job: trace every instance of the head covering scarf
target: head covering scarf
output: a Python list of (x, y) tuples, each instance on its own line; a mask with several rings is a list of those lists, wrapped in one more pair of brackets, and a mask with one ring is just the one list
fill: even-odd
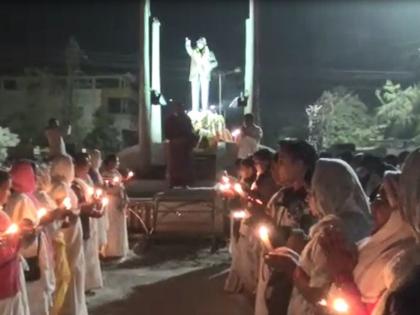
[(320, 238), (326, 227), (334, 226), (343, 232), (344, 236), (351, 246), (356, 250), (354, 243), (369, 234), (370, 226), (367, 217), (369, 211), (368, 200), (361, 186), (356, 174), (346, 162), (336, 159), (320, 159), (316, 165), (314, 174), (312, 179), (311, 188), (314, 195), (318, 210), (323, 217), (318, 223), (314, 225), (310, 232), (311, 236), (311, 240), (305, 247), (303, 251), (299, 262), (302, 269), (307, 273), (310, 278), (310, 286), (317, 287), (322, 287), (331, 282), (326, 262), (326, 255), (320, 245)]
[(63, 181), (69, 184), (74, 180), (74, 166), (72, 160), (69, 156), (62, 155), (55, 158), (52, 162), (51, 167), (51, 172), (50, 170), (52, 180), (57, 182), (59, 181)]
[(420, 239), (420, 149), (415, 149), (407, 158), (404, 164), (400, 178), (400, 185), (399, 189), (401, 210), (405, 219), (412, 227), (418, 239)]
[(28, 162), (18, 162), (11, 167), (10, 173), (12, 180), (12, 186), (15, 191), (19, 193), (31, 194), (35, 191), (36, 187), (36, 183), (34, 170), (32, 165)]
[(381, 315), (386, 314), (386, 303), (391, 293), (405, 283), (410, 276), (410, 274), (414, 267), (420, 265), (420, 177), (420, 147), (408, 155), (404, 163), (399, 181), (398, 194), (399, 206), (404, 219), (410, 226), (417, 240), (417, 246), (412, 246), (402, 251), (394, 257), (390, 263), (386, 267), (384, 271), (384, 280), (388, 290), (382, 297), (372, 314), (377, 315)]
[(369, 208), (368, 199), (360, 183), (356, 174), (350, 166), (344, 161), (336, 159), (320, 159), (316, 165), (312, 181), (311, 188), (315, 196), (317, 207), (323, 216), (332, 214), (339, 215), (345, 212), (357, 212), (366, 215), (369, 213)]
[(40, 191), (49, 192), (51, 188), (51, 181), (50, 170), (48, 166), (46, 165), (41, 165), (37, 167), (36, 172), (36, 176), (37, 190)]

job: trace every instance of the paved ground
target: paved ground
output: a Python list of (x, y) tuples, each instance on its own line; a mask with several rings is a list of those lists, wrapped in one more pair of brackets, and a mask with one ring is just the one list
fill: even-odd
[(88, 300), (91, 315), (127, 315), (131, 314), (148, 315), (249, 315), (253, 314), (251, 302), (241, 295), (229, 295), (223, 292), (223, 284), (226, 275), (225, 271), (228, 266), (228, 253), (224, 249), (215, 254), (210, 254), (208, 249), (191, 246), (171, 246), (155, 247), (148, 255), (141, 257), (133, 256), (127, 261), (117, 266), (109, 265), (104, 268), (105, 288), (97, 292), (96, 296)]

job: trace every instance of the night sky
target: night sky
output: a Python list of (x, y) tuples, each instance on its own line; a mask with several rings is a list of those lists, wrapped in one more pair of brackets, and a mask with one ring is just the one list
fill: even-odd
[[(261, 47), (261, 93), (262, 115), (268, 142), (272, 143), (281, 130), (280, 126), (304, 124), (303, 108), (317, 99), (323, 90), (346, 82), (346, 71), (416, 71), (418, 67), (418, 49), (420, 45), (420, 1), (308, 1), (261, 1)], [(43, 2), (35, 4), (0, 4), (0, 39), (2, 47), (0, 54), (0, 72), (10, 71), (11, 67), (30, 65), (59, 65), (64, 63), (63, 50), (70, 35), (74, 35), (85, 52), (91, 65), (135, 72), (138, 62), (139, 7), (137, 2), (124, 0), (111, 2)], [(248, 14), (248, 1), (166, 1), (152, 0), (152, 15), (158, 17), (161, 22), (161, 39), (162, 89), (167, 98), (174, 98), (189, 102), (188, 77), (189, 60), (184, 50), (184, 37), (188, 36), (194, 39), (202, 35), (206, 37), (219, 62), (220, 69), (228, 70), (244, 64), (244, 21)], [(242, 89), (242, 75), (226, 79), (224, 95), (227, 103)], [(363, 94), (370, 95), (374, 87), (385, 81), (385, 76), (383, 82), (367, 83), (351, 82)], [(338, 76), (333, 78), (326, 76), (323, 70), (337, 70)], [(214, 81), (211, 102), (217, 103), (217, 86)]]

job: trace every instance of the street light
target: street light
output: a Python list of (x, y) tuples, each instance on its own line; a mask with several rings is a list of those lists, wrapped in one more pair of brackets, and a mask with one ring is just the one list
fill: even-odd
[(223, 78), (230, 75), (242, 73), (242, 69), (240, 67), (236, 67), (235, 69), (228, 71), (219, 71), (218, 74), (219, 95), (219, 114), (222, 114), (222, 110), (223, 106), (222, 101), (222, 78)]

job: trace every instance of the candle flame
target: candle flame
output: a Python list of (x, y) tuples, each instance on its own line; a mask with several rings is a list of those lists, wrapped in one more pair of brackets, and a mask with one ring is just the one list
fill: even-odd
[(127, 177), (127, 179), (129, 179), (133, 177), (134, 176), (134, 172), (133, 171), (129, 171)]
[(90, 196), (88, 197), (92, 197), (93, 196), (95, 191), (94, 188), (89, 186), (87, 189), (87, 194)]
[(260, 227), (258, 232), (260, 237), (263, 241), (268, 241), (269, 239), (269, 229), (265, 226), (264, 225)]
[(233, 218), (236, 219), (243, 219), (247, 217), (247, 214), (245, 210), (239, 210), (237, 211), (233, 211), (232, 214)]
[(72, 205), (70, 197), (67, 197), (63, 200), (62, 205), (63, 205), (65, 209), (70, 210), (72, 207)]
[(230, 180), (228, 176), (223, 176), (221, 179), (222, 183), (227, 184), (231, 181)]
[(109, 198), (107, 197), (103, 197), (102, 200), (102, 206), (104, 207), (108, 205), (109, 203)]
[(103, 192), (103, 190), (99, 188), (97, 190), (96, 188), (95, 194), (95, 198), (100, 198), (102, 196)]
[(19, 229), (18, 225), (14, 224), (11, 224), (7, 230), (6, 229), (5, 234), (9, 235), (14, 234), (16, 234), (19, 230)]
[(326, 299), (323, 299), (319, 301), (318, 304), (322, 306), (327, 306), (327, 302)]
[(113, 184), (115, 184), (119, 183), (120, 180), (118, 176), (114, 176), (112, 180)]
[(335, 312), (342, 314), (348, 313), (349, 309), (349, 306), (347, 302), (344, 298), (342, 298), (338, 297), (340, 298), (335, 298), (332, 303), (332, 307)]
[(44, 217), (47, 213), (47, 209), (43, 208), (39, 208), (41, 209), (38, 209), (37, 214), (38, 219), (40, 219)]
[(232, 131), (232, 136), (236, 138), (237, 137), (241, 135), (241, 129), (234, 129), (236, 130)]
[(237, 183), (233, 185), (235, 186), (233, 187), (235, 191), (236, 192), (241, 195), (245, 192), (243, 190), (241, 184)]

